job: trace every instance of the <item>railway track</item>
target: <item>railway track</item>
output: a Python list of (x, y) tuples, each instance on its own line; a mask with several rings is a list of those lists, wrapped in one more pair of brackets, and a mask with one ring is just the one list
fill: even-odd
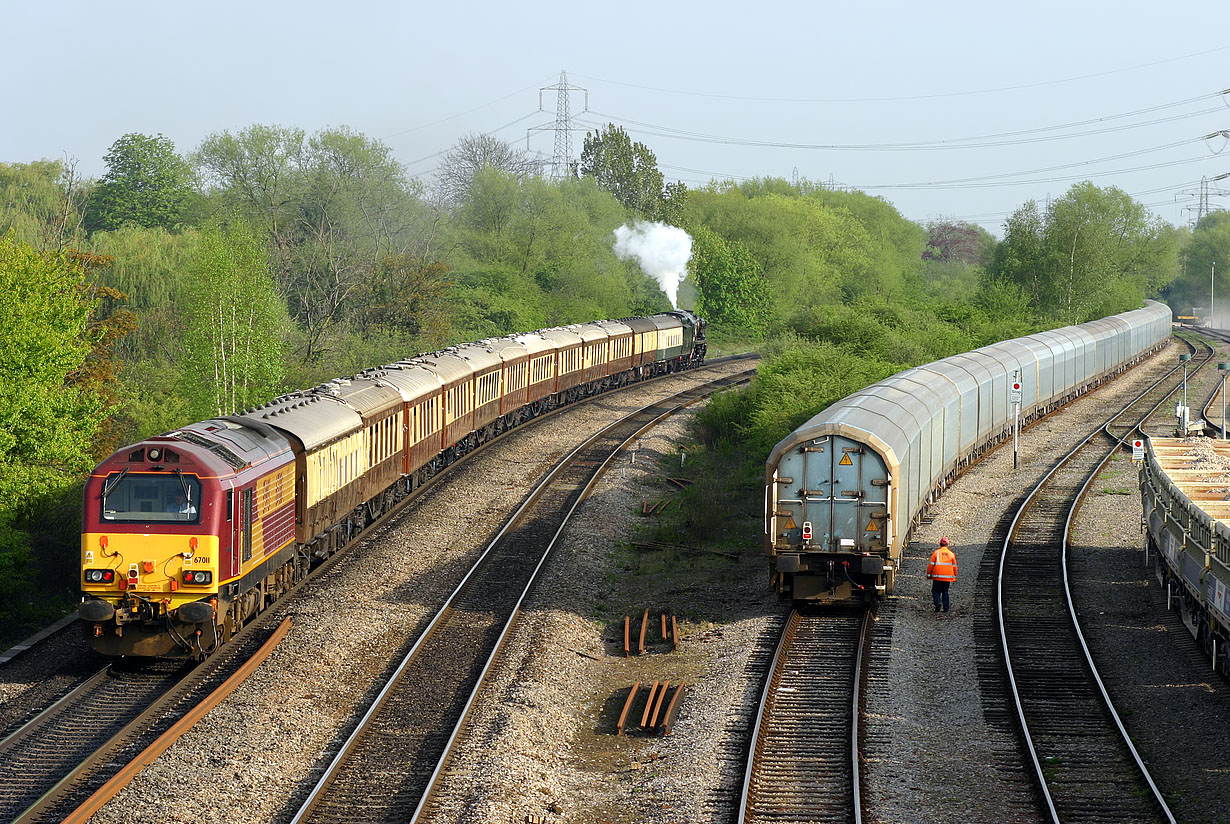
[(452, 747), (462, 732), (466, 718), (535, 579), (575, 509), (607, 463), (627, 443), (664, 418), (722, 388), (749, 380), (752, 371), (717, 379), (636, 411), (611, 425), (575, 449), (554, 468), (510, 518), (417, 641), (413, 645), (321, 777), (292, 821), (416, 821), (428, 805), (432, 787), (447, 765)]
[(126, 767), (138, 755), (242, 667), (272, 634), (272, 628), (262, 624), (249, 626), (217, 654), (196, 667), (182, 660), (150, 659), (143, 661), (121, 660), (104, 669), (0, 744), (0, 819), (15, 824), (64, 821), (88, 796)]
[[(1121, 413), (1106, 424), (1102, 431), (1125, 444), (1139, 432), (1150, 435), (1172, 434), (1176, 425), (1174, 415), (1164, 405), (1168, 399), (1175, 398), (1181, 403), (1182, 384), (1175, 384), (1173, 378), (1185, 367), (1183, 362), (1171, 372), (1165, 375), (1142, 393)], [(1205, 341), (1197, 339), (1182, 339), (1190, 349), (1191, 360), (1187, 362), (1186, 382), (1190, 396), (1196, 396), (1198, 377), (1214, 357), (1214, 348)], [(1133, 414), (1133, 410), (1148, 410), (1142, 414)]]
[[(58, 821), (166, 729), (174, 718), (183, 716), (195, 703), (241, 666), (273, 629), (273, 624), (283, 611), (277, 607), (265, 610), (228, 644), (195, 669), (179, 660), (122, 661), (96, 672), (59, 697), (47, 696), (53, 703), (0, 741), (0, 821)], [(347, 553), (335, 553), (294, 589), (327, 573)], [(372, 525), (386, 523), (432, 485), (421, 487)], [(21, 661), (36, 655), (43, 643), (22, 651)], [(468, 460), (469, 454), (438, 474), (444, 474)], [(575, 407), (570, 405), (536, 419), (541, 420)], [(738, 355), (710, 363), (740, 359)], [(60, 632), (72, 632), (71, 625)]]
[(796, 609), (787, 622), (760, 702), (743, 787), (738, 821), (743, 822), (860, 822), (859, 747), (860, 678), (872, 619), (871, 609), (805, 614)]
[[(1001, 646), (1015, 712), (1046, 811), (1052, 821), (1142, 822), (1175, 820), (1130, 738), (1104, 686), (1080, 626), (1067, 573), (1068, 532), (1082, 498), (1090, 484), (1121, 444), (1147, 424), (1177, 389), (1173, 371), (1087, 437), (1067, 455), (1026, 496), (1011, 525), (999, 559), (996, 604)], [(1210, 361), (1213, 349), (1202, 342), (1201, 360), (1201, 365)]]
[(131, 724), (152, 703), (183, 677), (184, 662), (153, 661), (144, 664), (125, 662), (103, 668), (41, 714), (0, 742), (0, 820), (13, 822), (71, 771), (85, 762), (117, 734)]

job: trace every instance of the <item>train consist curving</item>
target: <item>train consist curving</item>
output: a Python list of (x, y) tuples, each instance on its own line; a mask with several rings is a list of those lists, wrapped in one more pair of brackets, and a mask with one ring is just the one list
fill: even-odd
[(764, 548), (774, 589), (802, 601), (836, 601), (891, 593), (902, 550), (922, 514), (964, 467), (1012, 434), (1019, 396), (1019, 419), (1022, 426), (1112, 377), (1165, 343), (1171, 334), (1171, 312), (1166, 305), (1149, 300), (1144, 308), (1099, 320), (1006, 341), (904, 371), (846, 397), (814, 416), (775, 446), (766, 463)]
[(307, 574), (314, 560), (329, 556), (436, 472), (486, 440), (547, 410), (629, 382), (701, 364), (706, 352), (704, 322), (687, 311), (675, 311), (644, 317), (594, 322), (481, 341), (423, 355), (278, 398), (262, 407), (194, 424), (119, 450), (95, 468), (85, 486), (82, 549), (82, 602), (78, 613), (93, 648), (108, 655), (204, 656), (230, 637), (242, 623), (278, 599)]
[(1166, 587), (1168, 601), (1176, 599), (1184, 622), (1220, 674), (1230, 677), (1230, 524), (1230, 443), (1210, 438), (1149, 438), (1140, 473), (1142, 503), (1150, 556), (1159, 581)]

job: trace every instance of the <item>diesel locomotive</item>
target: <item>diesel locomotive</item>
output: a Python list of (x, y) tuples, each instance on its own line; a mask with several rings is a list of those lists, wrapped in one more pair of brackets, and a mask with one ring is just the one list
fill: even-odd
[(81, 566), (83, 599), (78, 612), (85, 635), (95, 650), (110, 655), (204, 657), (305, 577), (313, 564), (344, 547), (384, 512), (444, 467), (490, 438), (550, 409), (629, 382), (700, 365), (706, 356), (705, 322), (686, 310), (648, 316), (592, 322), (485, 340), (415, 357), (278, 398), (256, 409), (195, 423), (119, 450), (94, 469), (85, 486)]
[(922, 514), (964, 467), (1009, 436), (1017, 416), (1022, 426), (1114, 376), (1164, 344), (1171, 334), (1171, 313), (1167, 305), (1149, 300), (1142, 309), (999, 343), (903, 371), (844, 398), (814, 416), (776, 445), (766, 462), (764, 544), (771, 584), (779, 593), (803, 601), (842, 601), (892, 593), (901, 554)]

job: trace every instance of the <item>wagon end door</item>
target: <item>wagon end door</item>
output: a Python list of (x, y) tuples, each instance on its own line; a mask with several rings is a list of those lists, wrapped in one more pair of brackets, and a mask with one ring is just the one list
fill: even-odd
[[(778, 494), (774, 515), (775, 543), (796, 548), (808, 547), (822, 552), (885, 552), (890, 535), (887, 504), (889, 478), (883, 458), (873, 449), (841, 435), (830, 435), (804, 442), (782, 458), (777, 473)], [(804, 542), (805, 526), (810, 526), (810, 541)]]

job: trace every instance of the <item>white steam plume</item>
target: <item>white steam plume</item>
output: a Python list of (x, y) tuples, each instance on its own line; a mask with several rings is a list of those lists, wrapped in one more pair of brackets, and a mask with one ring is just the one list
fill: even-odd
[(692, 253), (692, 239), (684, 230), (659, 222), (636, 221), (632, 228), (622, 225), (614, 231), (615, 238), (614, 253), (621, 259), (635, 259), (645, 273), (656, 279), (674, 307), (678, 308), (677, 299), (678, 287), (687, 274), (687, 265)]

